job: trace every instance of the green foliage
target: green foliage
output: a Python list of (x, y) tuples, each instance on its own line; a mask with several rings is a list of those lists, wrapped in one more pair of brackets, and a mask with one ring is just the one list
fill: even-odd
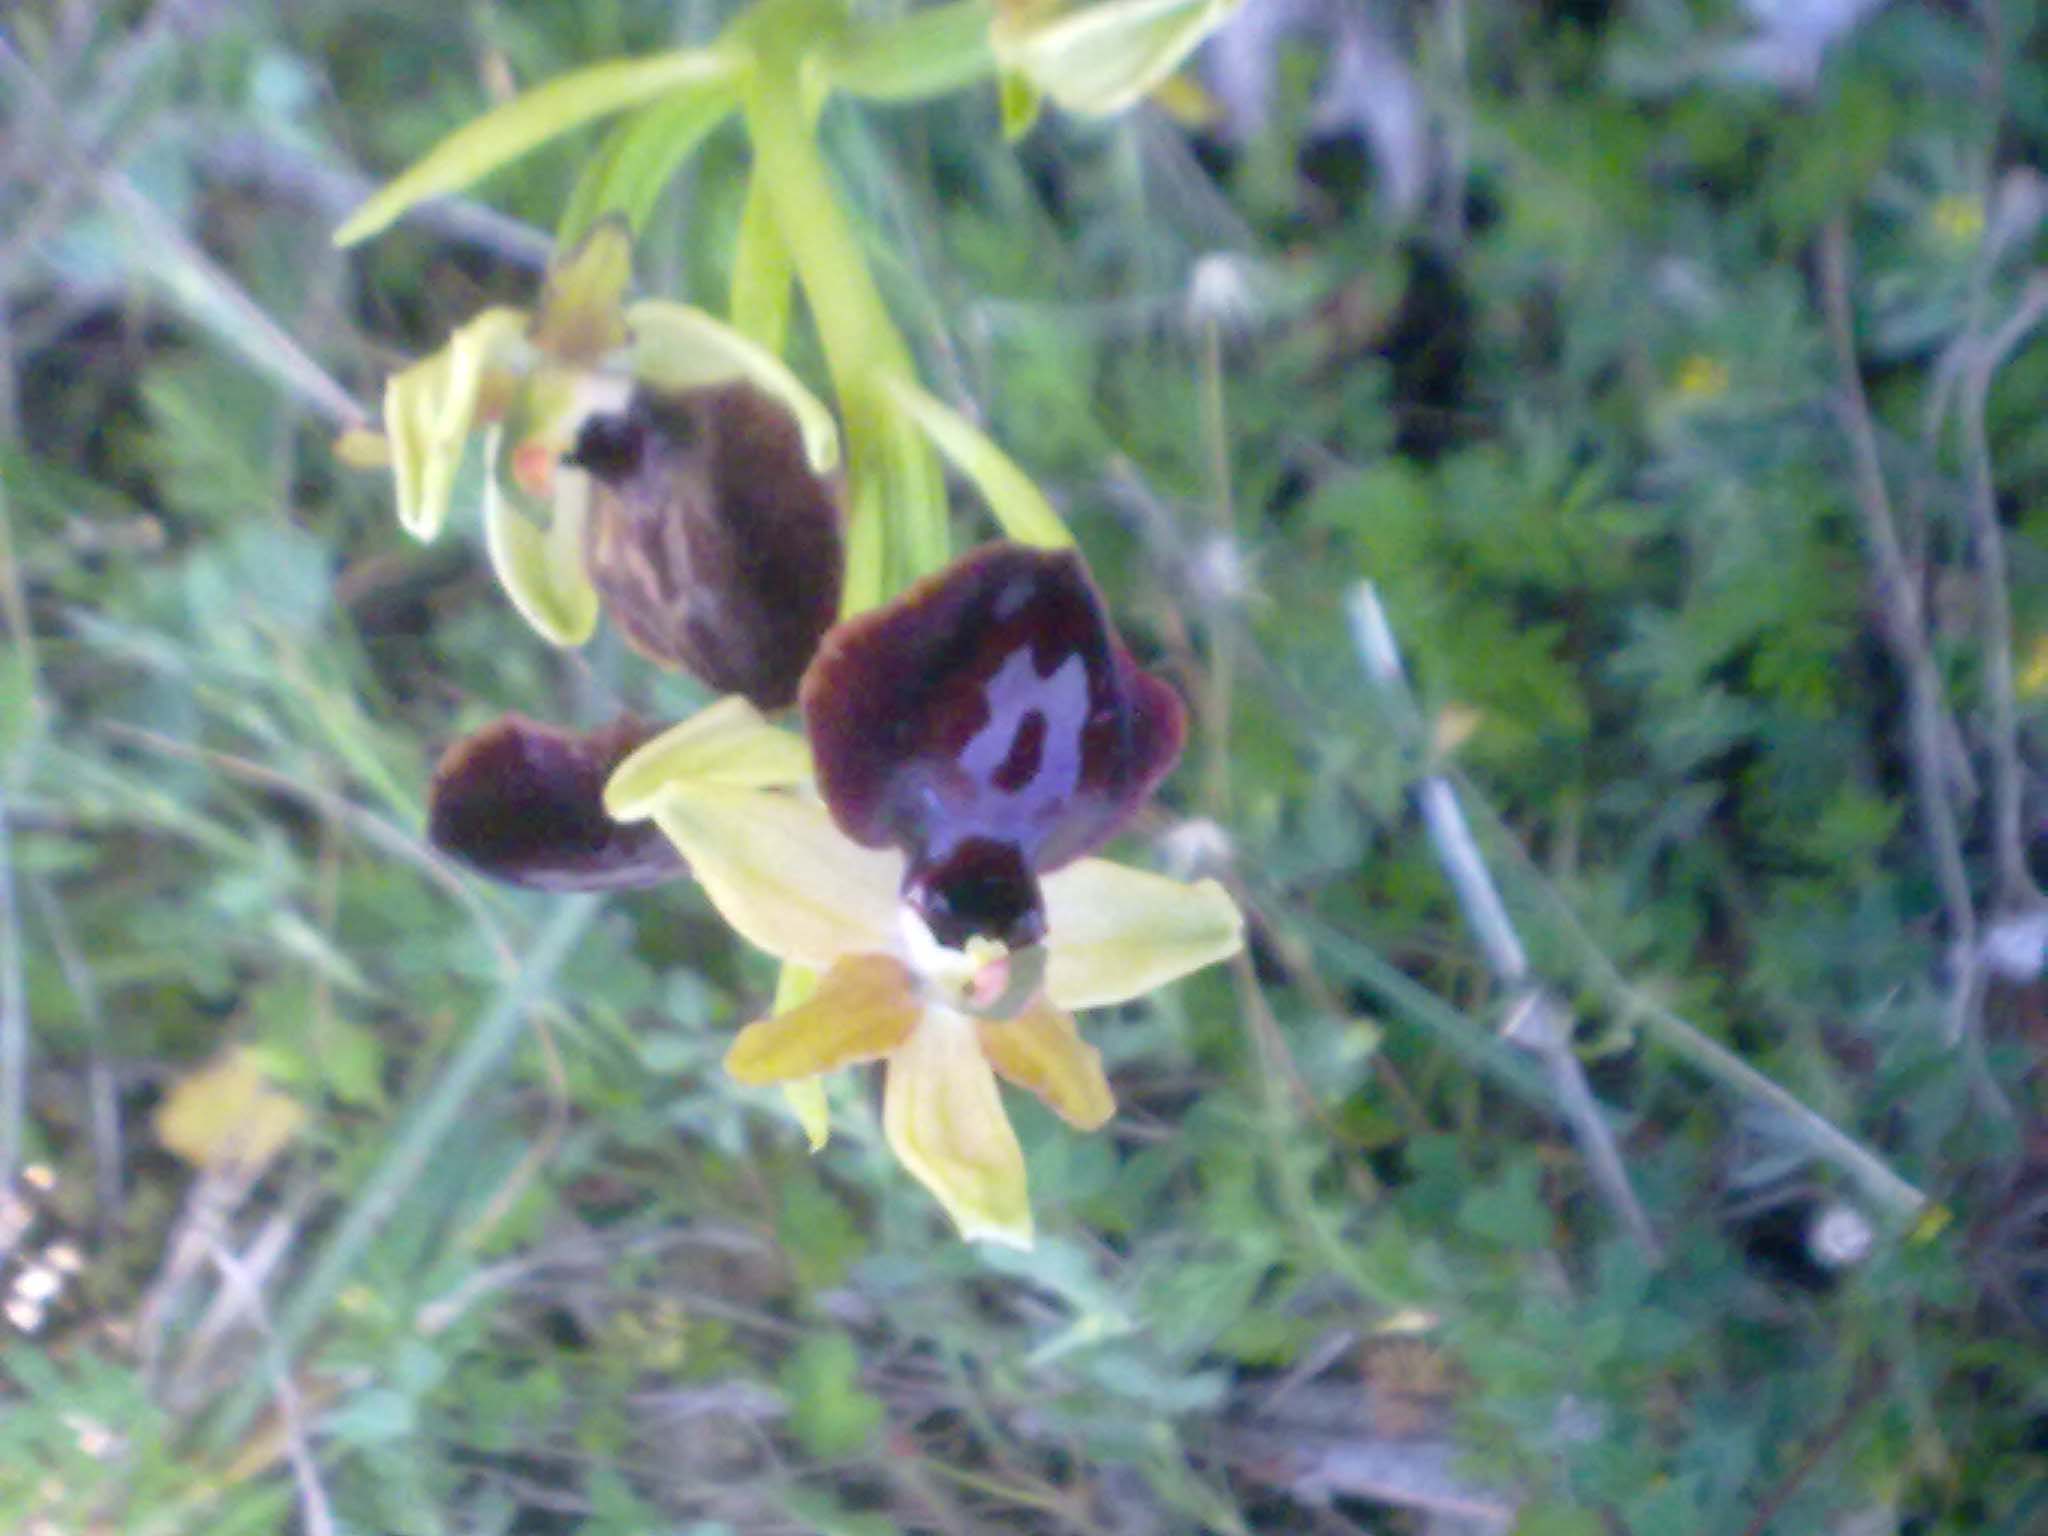
[[(1213, 818), (1258, 921), (1254, 961), (1094, 1020), (1122, 1113), (1094, 1137), (1019, 1106), (1042, 1236), (1029, 1256), (953, 1244), (883, 1154), (870, 1083), (836, 1084), (834, 1143), (813, 1157), (773, 1096), (735, 1092), (719, 1059), (775, 986), (686, 883), (579, 912), (454, 871), (422, 841), (424, 785), (442, 745), (505, 708), (568, 721), (697, 704), (606, 635), (573, 656), (530, 643), (487, 582), (471, 517), (426, 551), (395, 530), (383, 482), (336, 466), (326, 375), (355, 403), (488, 302), (530, 303), (539, 230), (629, 213), (646, 292), (723, 310), (750, 165), (717, 100), (664, 97), (522, 159), (499, 140), (456, 169), (520, 227), (434, 212), (346, 260), (329, 250), (339, 167), (388, 173), (507, 96), (600, 61), (704, 44), (728, 7), (618, 3), (457, 11), (326, 1), (179, 22), (10, 20), (3, 77), (0, 249), (0, 564), (0, 968), (31, 1022), (26, 1102), (0, 1128), (56, 1174), (0, 1285), (68, 1241), (90, 1258), (45, 1326), (0, 1353), (0, 1528), (255, 1533), (310, 1528), (305, 1469), (343, 1531), (1268, 1530), (1348, 1518), (1420, 1530), (1426, 1489), (1342, 1481), (1361, 1448), (1404, 1446), (1524, 1533), (2035, 1529), (2047, 1422), (2039, 989), (1987, 975), (1969, 1031), (1951, 1035), (1953, 956), (1899, 661), (1887, 641), (1822, 253), (1840, 230), (1870, 428), (1975, 796), (1955, 795), (1965, 884), (1981, 929), (2020, 910), (1999, 886), (1988, 803), (1996, 724), (1959, 369), (2022, 302), (2044, 246), (2022, 167), (2048, 156), (2048, 68), (2033, 8), (2005, 5), (1996, 61), (1967, 8), (1895, 4), (1825, 51), (1810, 87), (1739, 76), (1743, 7), (1469, 7), (1459, 54), (1418, 7), (1410, 63), (1444, 138), (1410, 223), (1316, 130), (1317, 48), (1284, 45), (1268, 120), (1243, 142), (1189, 139), (1155, 108), (1100, 124), (1050, 116), (1008, 147), (988, 84), (926, 104), (835, 104), (823, 132), (870, 262), (936, 401), (980, 423), (1067, 516), (1136, 646), (1190, 697), (1195, 729), (1160, 825)], [(1410, 802), (1419, 773), (1450, 773), (1532, 962), (1578, 1019), (1577, 1047), (1665, 1253), (1652, 1264), (1615, 1220), (1541, 1070), (1495, 1036), (1503, 1007)], [(2029, 829), (2048, 678), (2048, 344), (2029, 331), (1988, 376), (1983, 429), (2006, 556)], [(162, 1091), (234, 1043), (312, 1115), (290, 1151), (246, 1185), (175, 1163), (149, 1125)], [(1765, 1075), (1931, 1198), (1918, 1223), (1886, 1206), (1727, 1063)], [(1384, 599), (1421, 709), (1411, 731), (1363, 680), (1341, 604), (1361, 578)], [(1817, 1278), (1800, 1221), (1840, 1205), (1870, 1221), (1870, 1257)], [(119, 186), (102, 199), (47, 173), (74, 140)], [(824, 381), (801, 307), (792, 358)], [(866, 58), (875, 91), (924, 76)], [(1198, 269), (1240, 307), (1195, 304)], [(278, 1429), (285, 1380), (305, 1446)]]

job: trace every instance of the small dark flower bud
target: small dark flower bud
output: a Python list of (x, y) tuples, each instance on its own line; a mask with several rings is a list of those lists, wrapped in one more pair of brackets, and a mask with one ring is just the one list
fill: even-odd
[(586, 540), (586, 570), (608, 613), (632, 646), (658, 664), (690, 672), (721, 693), (739, 693), (764, 710), (792, 703), (802, 674), (838, 609), (843, 558), (836, 487), (810, 471), (797, 423), (780, 404), (756, 388), (738, 383), (665, 395), (642, 389), (622, 412), (589, 417), (566, 461), (592, 475), (594, 493)]
[(563, 731), (513, 713), (450, 746), (437, 767), (429, 794), (429, 840), (435, 847), (484, 874), (514, 885), (553, 891), (603, 890), (653, 885), (686, 873), (680, 856), (653, 822), (615, 823), (603, 806), (603, 789), (615, 766), (653, 734), (649, 725), (629, 715), (586, 735)]

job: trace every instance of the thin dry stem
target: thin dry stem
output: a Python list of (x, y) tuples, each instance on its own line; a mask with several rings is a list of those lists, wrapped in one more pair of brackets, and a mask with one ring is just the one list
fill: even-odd
[(86, 1083), (91, 1143), (94, 1157), (96, 1224), (103, 1236), (118, 1222), (123, 1201), (123, 1138), (119, 1100), (109, 1056), (105, 1018), (94, 975), (79, 948), (62, 905), (46, 880), (34, 879), (28, 887), (59, 968), (78, 1008), (89, 1046)]
[(1891, 505), (1874, 426), (1862, 385), (1855, 343), (1846, 221), (1840, 214), (1827, 223), (1820, 242), (1819, 262), (1823, 307), (1839, 375), (1838, 415), (1851, 452), (1857, 501), (1874, 576), (1876, 612), (1881, 634), (1906, 682), (1909, 721), (1908, 756), (1919, 814), (1943, 905), (1951, 948), (1950, 1036), (1959, 1040), (1974, 1016), (1977, 972), (1976, 913), (1961, 849), (1961, 837), (1943, 763), (1944, 744), (1954, 733), (1942, 683), (1931, 649), (1918, 584), (1905, 559)]
[(309, 1443), (300, 1396), (272, 1327), (259, 1284), (226, 1245), (216, 1238), (209, 1240), (208, 1255), (231, 1292), (238, 1297), (261, 1344), (283, 1433), (286, 1454), (298, 1491), (305, 1536), (334, 1536), (335, 1525), (330, 1501), (321, 1482), (318, 1465)]
[(2019, 306), (1998, 330), (1972, 346), (1958, 402), (1968, 483), (1967, 507), (1978, 580), (1979, 640), (1983, 655), (1989, 724), (1994, 858), (2001, 901), (2010, 906), (2035, 906), (2043, 899), (2025, 860), (2024, 770), (2019, 753), (2013, 663), (2009, 580), (2003, 531), (1998, 512), (1986, 421), (1988, 395), (1995, 373), (2048, 314), (2048, 271), (2034, 275)]
[[(1500, 987), (1512, 996), (1502, 1035), (1543, 1064), (1558, 1110), (1572, 1130), (1599, 1191), (1652, 1263), (1662, 1262), (1661, 1245), (1630, 1184), (1613, 1135), (1570, 1046), (1570, 1019), (1564, 1008), (1530, 977), (1527, 955), (1448, 779), (1429, 773), (1415, 787), (1430, 843)], [(1347, 604), (1355, 644), (1367, 673), (1409, 735), (1418, 735), (1420, 723), (1393, 632), (1372, 584), (1354, 586)]]
[(1582, 965), (1606, 991), (1625, 1020), (1641, 1023), (1649, 1034), (1711, 1078), (1782, 1115), (1799, 1138), (1815, 1153), (1843, 1169), (1895, 1218), (1911, 1220), (1926, 1207), (1926, 1196), (1899, 1176), (1877, 1155), (1790, 1092), (1677, 1014), (1633, 985), (1587, 930), (1570, 905), (1490, 807), (1475, 794), (1473, 800), (1491, 832), (1531, 890), (1542, 897), (1562, 931), (1580, 952)]

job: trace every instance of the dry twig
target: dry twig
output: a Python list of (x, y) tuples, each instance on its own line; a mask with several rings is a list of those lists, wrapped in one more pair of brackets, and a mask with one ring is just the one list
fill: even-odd
[[(1652, 1263), (1661, 1262), (1661, 1249), (1651, 1224), (1634, 1194), (1611, 1131), (1570, 1047), (1570, 1016), (1546, 988), (1531, 975), (1526, 954), (1478, 848), (1449, 780), (1432, 772), (1416, 785), (1416, 795), (1433, 849), (1500, 987), (1511, 997), (1502, 1035), (1543, 1064), (1559, 1111), (1571, 1127), (1599, 1190)], [(1347, 603), (1355, 647), (1368, 674), (1411, 737), (1420, 726), (1393, 632), (1370, 582), (1354, 586)]]
[(1976, 939), (1977, 917), (1961, 850), (1961, 837), (1944, 762), (1946, 744), (1958, 739), (1929, 639), (1919, 584), (1907, 563), (1898, 534), (1871, 414), (1862, 386), (1855, 341), (1846, 220), (1838, 214), (1824, 228), (1818, 252), (1822, 301), (1839, 376), (1837, 414), (1851, 451), (1857, 503), (1875, 579), (1875, 603), (1880, 632), (1906, 682), (1909, 723), (1909, 761), (1920, 818), (1943, 903), (1951, 947), (1949, 1037), (1960, 1041), (1975, 1014), (1981, 971)]

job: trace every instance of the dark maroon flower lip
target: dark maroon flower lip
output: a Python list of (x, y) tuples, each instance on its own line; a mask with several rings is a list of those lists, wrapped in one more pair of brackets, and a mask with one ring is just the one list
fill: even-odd
[[(972, 552), (888, 605), (838, 626), (826, 638), (805, 678), (800, 697), (823, 795), (842, 831), (864, 846), (898, 846), (907, 856), (906, 894), (933, 911), (981, 915), (944, 919), (955, 929), (1001, 937), (1043, 925), (1033, 876), (1058, 868), (1105, 842), (1137, 811), (1179, 755), (1185, 732), (1184, 710), (1170, 686), (1140, 669), (1119, 640), (1078, 554), (994, 543)], [(1003, 874), (993, 848), (1014, 849), (1013, 869)], [(1030, 911), (1017, 905), (1027, 889)]]
[(589, 417), (565, 462), (586, 470), (596, 482), (585, 548), (587, 572), (610, 617), (633, 647), (659, 664), (689, 672), (720, 693), (739, 693), (767, 711), (793, 702), (801, 677), (837, 613), (843, 562), (837, 487), (810, 471), (798, 425), (781, 403), (752, 386), (738, 383), (668, 394), (639, 389), (624, 411)]
[(436, 769), (429, 795), (428, 837), (436, 848), (485, 875), (520, 887), (561, 892), (639, 888), (677, 878), (686, 872), (679, 854), (653, 823), (614, 823), (603, 808), (602, 790), (614, 767), (654, 733), (650, 725), (628, 714), (589, 734), (566, 731), (511, 713), (449, 747)]

